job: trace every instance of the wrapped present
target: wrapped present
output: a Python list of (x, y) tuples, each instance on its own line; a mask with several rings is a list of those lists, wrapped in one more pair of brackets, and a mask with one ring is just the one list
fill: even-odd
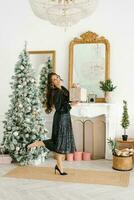
[(85, 88), (75, 87), (76, 88), (71, 88), (70, 91), (70, 101), (74, 101), (85, 102), (87, 101), (87, 90)]
[(5, 154), (0, 154), (0, 164), (10, 164), (12, 160), (13, 159), (9, 156), (11, 155)]
[(82, 152), (74, 152), (74, 160), (77, 161), (81, 161), (82, 159)]
[(82, 155), (82, 159), (85, 161), (91, 160), (91, 153), (89, 152), (83, 152)]
[(67, 162), (68, 161), (73, 161), (74, 154), (72, 153), (70, 153), (66, 155)]

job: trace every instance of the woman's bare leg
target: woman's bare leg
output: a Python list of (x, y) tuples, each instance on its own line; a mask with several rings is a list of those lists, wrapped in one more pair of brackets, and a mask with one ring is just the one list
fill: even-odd
[(65, 158), (65, 154), (62, 154), (62, 159), (64, 162)]
[(57, 165), (61, 172), (63, 173), (63, 161), (62, 163), (64, 156), (64, 154), (60, 154), (56, 153), (56, 157)]

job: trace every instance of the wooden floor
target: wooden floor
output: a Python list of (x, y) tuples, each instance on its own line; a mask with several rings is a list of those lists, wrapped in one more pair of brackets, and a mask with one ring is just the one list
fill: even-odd
[[(0, 165), (0, 200), (25, 200), (23, 199), (30, 200), (127, 200), (134, 200), (134, 169), (131, 173), (130, 178), (130, 182), (128, 187), (122, 187), (116, 186), (84, 184), (59, 182), (39, 180), (35, 180), (19, 179), (3, 177), (2, 176), (9, 171), (15, 167), (12, 163), (12, 165)], [(64, 161), (65, 167), (69, 168), (90, 169), (107, 170), (112, 171), (112, 165), (111, 161), (105, 160), (94, 160), (90, 161), (77, 161), (72, 162)], [(53, 167), (55, 164), (55, 160), (48, 158), (45, 163), (40, 166), (49, 166)]]

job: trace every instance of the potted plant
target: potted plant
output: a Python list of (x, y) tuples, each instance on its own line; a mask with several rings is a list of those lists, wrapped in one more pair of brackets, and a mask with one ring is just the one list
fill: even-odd
[(123, 141), (127, 141), (128, 137), (128, 135), (126, 133), (127, 128), (128, 128), (130, 123), (129, 122), (129, 118), (127, 105), (127, 101), (123, 100), (123, 111), (122, 116), (121, 125), (124, 130), (124, 134), (122, 136)]
[(112, 79), (108, 79), (104, 81), (100, 81), (100, 88), (104, 93), (105, 97), (105, 101), (108, 102), (110, 101), (110, 95), (109, 94), (114, 91), (117, 86), (114, 86), (111, 80)]
[(113, 169), (121, 171), (128, 171), (133, 169), (133, 161), (132, 157), (134, 153), (134, 149), (132, 148), (127, 148), (121, 149), (117, 148), (117, 144), (116, 140), (112, 140), (111, 138), (107, 140), (109, 141), (108, 142), (112, 151), (113, 159)]

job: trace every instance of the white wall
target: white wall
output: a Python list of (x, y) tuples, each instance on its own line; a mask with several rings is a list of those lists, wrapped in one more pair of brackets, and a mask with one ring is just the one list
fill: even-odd
[[(134, 0), (100, 0), (97, 8), (94, 14), (71, 28), (69, 28), (65, 33), (64, 29), (54, 26), (45, 21), (38, 18), (32, 13), (28, 0), (7, 0), (1, 2), (0, 13), (0, 23), (1, 27), (0, 36), (0, 56), (1, 54), (0, 63), (0, 121), (4, 120), (4, 114), (8, 108), (9, 100), (8, 96), (11, 92), (9, 83), (13, 74), (15, 64), (17, 60), (19, 53), (23, 49), (25, 40), (28, 41), (28, 50), (56, 50), (56, 69), (57, 73), (61, 74), (64, 80), (64, 84), (67, 85), (68, 75), (68, 49), (69, 43), (72, 39), (89, 30), (104, 36), (108, 39), (111, 45), (111, 65), (110, 63), (111, 79), (113, 80), (114, 84), (118, 86), (115, 93), (115, 99), (120, 104), (124, 98), (128, 101), (131, 124), (128, 130), (130, 137), (134, 136), (134, 108), (133, 104), (134, 100), (133, 90), (134, 68), (134, 29), (133, 24), (134, 14), (133, 10), (134, 6)], [(122, 130), (119, 124), (119, 130), (118, 134), (120, 135)], [(2, 122), (0, 128), (0, 134), (2, 134)]]

